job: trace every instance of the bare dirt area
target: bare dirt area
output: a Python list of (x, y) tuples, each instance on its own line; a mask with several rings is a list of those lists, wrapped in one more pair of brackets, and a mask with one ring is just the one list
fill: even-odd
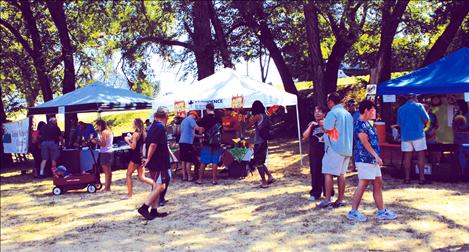
[[(330, 251), (334, 250), (353, 251), (381, 250), (386, 251), (423, 251), (442, 250), (469, 251), (469, 183), (433, 183), (429, 185), (403, 185), (401, 180), (391, 178), (384, 167), (384, 196), (387, 207), (398, 214), (398, 219), (393, 221), (379, 221), (374, 216), (375, 209), (370, 187), (364, 196), (360, 210), (370, 219), (365, 223), (354, 223), (346, 219), (345, 215), (350, 208), (349, 204), (343, 208), (328, 210), (314, 210), (314, 203), (307, 201), (309, 186), (309, 169), (306, 155), (304, 167), (300, 167), (297, 142), (288, 139), (275, 141), (270, 148), (269, 165), (278, 181), (267, 189), (258, 188), (258, 174), (242, 180), (221, 179), (219, 185), (212, 186), (207, 179), (203, 186), (181, 181), (178, 174), (170, 186), (167, 198), (169, 203), (158, 210), (171, 212), (166, 218), (146, 222), (136, 211), (148, 193), (149, 187), (134, 179), (135, 196), (130, 199), (126, 197), (125, 170), (113, 172), (113, 191), (109, 193), (99, 192), (90, 195), (85, 190), (70, 192), (54, 197), (51, 192), (53, 186), (50, 179), (34, 179), (29, 175), (21, 175), (19, 171), (3, 172), (1, 176), (1, 251), (177, 251)], [(355, 173), (349, 173), (347, 181), (346, 202), (350, 202), (358, 180)]]

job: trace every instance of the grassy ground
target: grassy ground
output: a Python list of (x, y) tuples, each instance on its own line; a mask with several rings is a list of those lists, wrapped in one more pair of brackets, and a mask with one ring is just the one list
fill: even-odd
[[(51, 196), (52, 183), (49, 179), (33, 180), (30, 175), (22, 175), (17, 171), (4, 171), (1, 175), (1, 251), (86, 251), (95, 250), (118, 251), (327, 251), (335, 250), (350, 251), (382, 250), (387, 251), (415, 251), (448, 250), (469, 251), (469, 183), (435, 183), (423, 186), (414, 185), (402, 185), (400, 181), (385, 175), (384, 194), (386, 206), (399, 214), (396, 221), (378, 221), (372, 216), (375, 210), (370, 190), (366, 192), (361, 207), (362, 211), (369, 217), (369, 221), (361, 224), (348, 221), (345, 217), (348, 207), (331, 210), (315, 210), (314, 205), (306, 200), (308, 195), (309, 173), (307, 166), (300, 167), (296, 141), (287, 139), (276, 140), (270, 149), (270, 167), (278, 181), (267, 189), (256, 188), (258, 181), (257, 173), (243, 180), (222, 179), (217, 187), (207, 184), (200, 186), (180, 180), (179, 175), (171, 184), (168, 195), (169, 203), (159, 210), (171, 212), (168, 218), (146, 222), (137, 214), (136, 209), (142, 202), (148, 192), (148, 187), (135, 180), (135, 196), (128, 200), (126, 196), (125, 171), (115, 171), (113, 175), (113, 192), (90, 194), (83, 191), (69, 192), (60, 196)], [(355, 173), (350, 173), (347, 180), (346, 199), (349, 203), (358, 180)]]

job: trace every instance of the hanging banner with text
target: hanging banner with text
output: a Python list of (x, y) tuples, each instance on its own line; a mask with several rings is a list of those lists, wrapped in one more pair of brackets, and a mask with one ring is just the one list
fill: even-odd
[(176, 101), (174, 104), (174, 110), (177, 116), (185, 117), (186, 115), (186, 105), (185, 101)]
[(6, 123), (3, 124), (4, 129), (3, 142), (4, 149), (4, 153), (14, 153), (23, 154), (28, 153), (29, 133), (29, 117), (24, 119), (16, 122)]
[(244, 107), (244, 97), (242, 96), (233, 96), (232, 99), (232, 108), (235, 109), (239, 109)]

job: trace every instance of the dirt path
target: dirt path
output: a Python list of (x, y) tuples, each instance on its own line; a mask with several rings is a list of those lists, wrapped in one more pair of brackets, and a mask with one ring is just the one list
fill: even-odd
[[(368, 223), (356, 224), (349, 221), (344, 217), (349, 207), (331, 210), (313, 210), (314, 204), (307, 202), (309, 178), (309, 167), (300, 167), (294, 141), (280, 141), (271, 148), (270, 166), (279, 181), (267, 189), (257, 189), (257, 174), (244, 180), (232, 180), (222, 179), (217, 187), (207, 184), (201, 186), (182, 181), (178, 178), (171, 184), (168, 195), (169, 203), (160, 210), (172, 213), (166, 218), (146, 222), (137, 214), (136, 209), (142, 202), (149, 189), (135, 179), (135, 196), (131, 199), (126, 199), (125, 171), (115, 171), (113, 175), (113, 192), (90, 194), (83, 191), (71, 192), (58, 196), (51, 196), (52, 184), (50, 180), (32, 180), (29, 175), (22, 175), (18, 172), (3, 173), (1, 179), (1, 251), (89, 251), (93, 250), (122, 251), (286, 251), (368, 250), (421, 251), (458, 249), (469, 252), (469, 183), (435, 183), (424, 186), (413, 185), (405, 186), (385, 174), (384, 196), (386, 205), (400, 216), (396, 221), (378, 221), (372, 216), (375, 210), (370, 189), (365, 194), (361, 209), (369, 218)], [(350, 201), (357, 182), (356, 175), (350, 174), (347, 182), (346, 201)]]

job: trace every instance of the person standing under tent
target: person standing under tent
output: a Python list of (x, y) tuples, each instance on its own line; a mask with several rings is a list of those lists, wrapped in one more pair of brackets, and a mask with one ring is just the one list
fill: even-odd
[(469, 144), (469, 108), (468, 103), (463, 100), (458, 100), (456, 101), (458, 112), (455, 116), (453, 122), (454, 140), (454, 144), (459, 144), (458, 159), (459, 163), (461, 167), (463, 176), (465, 179), (469, 179), (469, 150), (464, 148), (463, 144)]
[(400, 127), (401, 135), (401, 149), (404, 154), (404, 162), (405, 176), (404, 183), (409, 184), (410, 182), (410, 176), (412, 157), (413, 151), (417, 152), (418, 159), (419, 179), (419, 184), (426, 184), (429, 182), (425, 178), (424, 174), (425, 156), (425, 151), (427, 148), (424, 131), (425, 125), (429, 120), (429, 117), (424, 107), (421, 103), (417, 103), (417, 96), (412, 94), (408, 96), (408, 101), (402, 106), (398, 110), (397, 123)]
[(197, 164), (195, 152), (193, 144), (196, 130), (200, 132), (203, 131), (203, 128), (198, 126), (195, 120), (198, 116), (197, 112), (191, 111), (187, 116), (181, 123), (181, 135), (179, 140), (180, 154), (180, 158), (182, 162), (183, 174), (183, 181), (192, 181), (191, 168), (192, 163)]
[(103, 171), (105, 175), (105, 186), (104, 191), (108, 192), (111, 191), (112, 175), (112, 171), (111, 166), (113, 162), (113, 152), (112, 147), (113, 139), (113, 135), (110, 129), (107, 124), (104, 120), (98, 120), (96, 123), (98, 134), (99, 132), (98, 139), (91, 139), (92, 143), (99, 145), (99, 161)]
[(326, 109), (320, 106), (316, 106), (314, 113), (314, 121), (310, 122), (307, 128), (303, 134), (303, 140), (309, 140), (309, 160), (311, 179), (311, 183), (310, 198), (307, 200), (314, 201), (320, 199), (322, 194), (325, 193), (324, 186), (324, 176), (322, 173), (322, 159), (324, 155), (324, 131), (323, 127), (324, 123), (324, 118), (326, 113)]
[(40, 167), (40, 177), (44, 177), (44, 170), (48, 160), (51, 159), (52, 170), (57, 166), (57, 160), (60, 156), (59, 143), (63, 140), (61, 132), (57, 124), (57, 118), (53, 117), (49, 119), (48, 123), (41, 128), (40, 133), (42, 141), (41, 144), (41, 157), (42, 159)]
[(41, 144), (42, 140), (40, 132), (42, 128), (46, 123), (42, 121), (40, 121), (37, 125), (36, 130), (33, 131), (31, 135), (31, 145), (29, 149), (32, 154), (34, 159), (34, 163), (33, 174), (34, 178), (37, 178), (39, 175), (41, 164), (42, 159), (41, 154)]
[(222, 122), (220, 117), (215, 114), (214, 104), (209, 102), (206, 106), (206, 113), (200, 122), (200, 126), (204, 129), (204, 140), (200, 155), (201, 161), (201, 167), (200, 165), (198, 180), (195, 182), (198, 184), (202, 184), (203, 175), (205, 168), (208, 164), (212, 164), (212, 184), (214, 185), (218, 184), (218, 177), (217, 172), (219, 162), (220, 164), (222, 150), (220, 145), (221, 143), (221, 134)]
[(261, 135), (262, 128), (267, 126), (268, 120), (269, 120), (265, 112), (265, 108), (263, 104), (259, 100), (255, 100), (252, 105), (252, 112), (253, 116), (249, 120), (248, 128), (254, 125), (255, 129), (254, 146), (254, 157), (250, 163), (250, 167), (257, 168), (258, 171), (261, 178), (260, 188), (267, 188), (269, 184), (273, 183), (275, 180), (265, 164), (268, 150), (268, 139), (264, 139)]
[(143, 161), (143, 166), (150, 170), (151, 177), (155, 182), (150, 193), (138, 211), (145, 219), (150, 220), (167, 216), (168, 214), (164, 212), (158, 212), (157, 209), (160, 203), (159, 198), (164, 189), (169, 178), (168, 170), (170, 169), (170, 157), (165, 126), (168, 120), (168, 111), (166, 107), (159, 107), (154, 115), (154, 120), (149, 129), (146, 141), (147, 149), (146, 157)]
[[(327, 97), (327, 105), (331, 110), (327, 113), (324, 124), (325, 137), (325, 153), (322, 162), (322, 173), (325, 174), (325, 182), (326, 198), (319, 203), (318, 208), (335, 208), (344, 206), (345, 180), (345, 175), (352, 155), (353, 135), (353, 118), (350, 114), (340, 103), (341, 99), (338, 93), (329, 93)], [(331, 199), (333, 188), (333, 176), (338, 177), (337, 181), (338, 185), (338, 199), (333, 203), (331, 203)]]
[(367, 100), (363, 100), (359, 105), (360, 116), (354, 124), (354, 158), (358, 173), (359, 182), (352, 201), (352, 209), (348, 212), (347, 217), (350, 220), (362, 222), (366, 221), (368, 218), (358, 211), (358, 208), (363, 195), (369, 183), (373, 182), (373, 197), (378, 210), (376, 213), (376, 218), (382, 220), (391, 220), (397, 218), (396, 214), (385, 208), (382, 193), (382, 185), (383, 183), (380, 166), (382, 166), (383, 162), (379, 155), (380, 153), (380, 148), (376, 128), (370, 125), (369, 121), (373, 118), (376, 112), (376, 108), (374, 102)]
[(78, 127), (76, 133), (76, 139), (78, 140), (74, 141), (78, 144), (74, 145), (77, 147), (84, 142), (88, 141), (93, 138), (95, 138), (97, 137), (97, 133), (93, 126), (91, 124), (82, 122), (83, 121), (79, 121), (78, 123)]
[(147, 134), (146, 133), (143, 122), (140, 118), (136, 118), (133, 122), (132, 126), (134, 131), (131, 137), (126, 137), (124, 138), (130, 148), (130, 159), (127, 170), (126, 177), (127, 186), (128, 192), (128, 198), (132, 197), (133, 193), (132, 176), (133, 172), (137, 169), (138, 178), (140, 181), (153, 187), (153, 181), (144, 175), (144, 170), (142, 165), (142, 148)]

